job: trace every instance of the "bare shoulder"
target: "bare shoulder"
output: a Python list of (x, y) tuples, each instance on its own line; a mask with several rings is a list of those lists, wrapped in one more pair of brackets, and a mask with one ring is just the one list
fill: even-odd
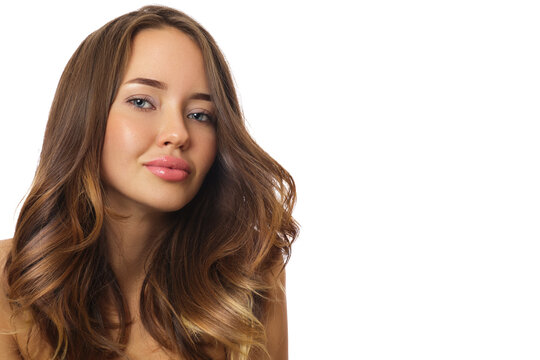
[(7, 283), (4, 270), (7, 257), (11, 248), (12, 239), (5, 240), (1, 240), (0, 243), (0, 331), (4, 329), (5, 323), (6, 313), (11, 313), (7, 310), (10, 308), (8, 303), (6, 294), (7, 290)]
[(11, 249), (12, 239), (0, 240), (0, 353), (4, 354), (2, 359), (11, 360), (16, 360), (20, 359), (17, 344), (13, 335), (14, 329), (11, 319), (11, 309), (6, 295), (7, 287), (4, 270), (5, 263), (10, 250)]
[(265, 323), (267, 338), (267, 348), (272, 360), (284, 360), (288, 359), (288, 340), (287, 317), (287, 306), (285, 288), (285, 268), (281, 272), (281, 267), (278, 267), (272, 274), (275, 280), (275, 284), (271, 298), (274, 298), (269, 302), (268, 311)]
[(7, 282), (5, 276), (5, 272), (4, 270), (7, 258), (12, 246), (13, 239), (7, 239), (5, 240), (0, 240), (0, 309), (2, 311), (3, 305), (7, 304), (6, 294), (7, 286)]
[[(0, 240), (0, 260), (5, 260), (6, 257), (11, 248), (13, 241), (13, 239), (7, 239), (3, 240)], [(3, 262), (2, 265), (3, 267)]]
[(6, 288), (6, 281), (4, 273), (4, 269), (8, 254), (10, 252), (13, 241), (13, 239), (6, 239), (4, 240), (0, 240), (0, 294), (0, 298), (4, 295)]

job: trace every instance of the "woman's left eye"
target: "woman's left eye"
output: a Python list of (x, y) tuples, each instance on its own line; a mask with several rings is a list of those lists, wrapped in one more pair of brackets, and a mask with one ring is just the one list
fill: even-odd
[(209, 114), (202, 112), (196, 112), (192, 113), (191, 113), (186, 117), (202, 122), (213, 122), (213, 118)]

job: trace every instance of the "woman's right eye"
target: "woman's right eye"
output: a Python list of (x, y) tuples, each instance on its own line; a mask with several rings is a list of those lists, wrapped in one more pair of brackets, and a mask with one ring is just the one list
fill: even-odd
[(143, 111), (147, 111), (155, 109), (154, 105), (153, 105), (150, 100), (151, 99), (145, 98), (135, 97), (137, 98), (132, 98), (128, 100), (129, 103), (136, 108)]

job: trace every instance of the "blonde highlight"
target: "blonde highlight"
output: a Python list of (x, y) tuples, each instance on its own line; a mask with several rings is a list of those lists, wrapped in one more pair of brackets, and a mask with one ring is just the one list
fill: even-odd
[[(210, 34), (184, 13), (162, 6), (147, 6), (113, 20), (86, 38), (69, 61), (60, 80), (47, 124), (40, 160), (31, 189), (21, 209), (12, 245), (5, 267), (9, 299), (16, 316), (28, 314), (33, 335), (51, 346), (53, 360), (110, 359), (124, 357), (132, 316), (108, 261), (104, 227), (106, 220), (118, 216), (107, 207), (100, 172), (101, 153), (109, 109), (115, 97), (130, 55), (131, 43), (138, 32), (148, 28), (173, 27), (189, 35), (201, 49), (217, 115), (216, 128), (218, 155), (199, 192), (191, 202), (178, 211), (170, 214), (170, 223), (156, 239), (148, 255), (146, 274), (140, 294), (141, 321), (148, 333), (165, 349), (186, 359), (208, 359), (205, 349), (210, 341), (224, 346), (228, 359), (246, 359), (254, 354), (268, 357), (264, 324), (269, 304), (275, 301), (271, 291), (278, 282), (275, 269), (283, 270), (291, 255), (291, 246), (299, 231), (292, 214), (296, 198), (295, 183), (290, 174), (255, 143), (246, 129), (230, 72), (224, 57)], [(112, 308), (116, 316), (111, 318), (107, 310)]]

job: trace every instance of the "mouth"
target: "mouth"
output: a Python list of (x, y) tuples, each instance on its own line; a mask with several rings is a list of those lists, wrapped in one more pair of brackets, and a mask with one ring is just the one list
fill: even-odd
[(184, 180), (190, 175), (191, 171), (189, 164), (183, 159), (169, 156), (165, 156), (160, 158), (144, 163), (144, 165), (150, 172), (164, 180), (169, 181), (176, 182)]
[(174, 170), (179, 170), (187, 172), (188, 174), (192, 172), (191, 171), (189, 164), (183, 159), (170, 156), (164, 156), (157, 159), (144, 163), (145, 166), (149, 167), (153, 167)]

